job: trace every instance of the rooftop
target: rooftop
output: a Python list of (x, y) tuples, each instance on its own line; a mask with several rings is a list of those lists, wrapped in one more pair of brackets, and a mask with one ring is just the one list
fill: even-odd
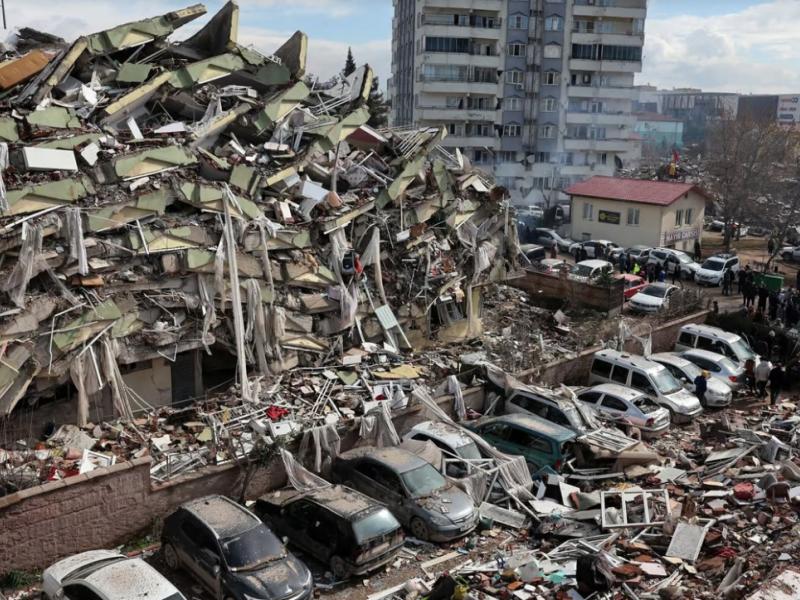
[(542, 418), (533, 415), (516, 413), (514, 414), (508, 414), (489, 418), (478, 423), (478, 425), (495, 422), (508, 423), (529, 429), (552, 437), (560, 441), (570, 441), (576, 437), (576, 433), (567, 428)]
[(222, 496), (208, 496), (188, 502), (182, 506), (191, 512), (207, 525), (222, 539), (237, 535), (249, 530), (261, 522), (245, 509), (231, 500)]
[(602, 176), (595, 176), (588, 180), (573, 185), (566, 189), (565, 193), (574, 196), (583, 196), (662, 206), (668, 206), (692, 190), (708, 199), (709, 195), (696, 185), (687, 183), (678, 183), (644, 180), (626, 179)]

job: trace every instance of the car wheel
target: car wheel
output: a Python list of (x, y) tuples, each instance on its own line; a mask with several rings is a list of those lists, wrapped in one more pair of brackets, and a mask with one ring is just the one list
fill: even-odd
[(162, 546), (162, 554), (166, 565), (169, 569), (174, 570), (178, 570), (180, 567), (180, 562), (176, 551), (173, 545), (169, 543), (163, 543)]
[(430, 536), (429, 529), (426, 523), (420, 519), (415, 517), (411, 520), (410, 525), (410, 531), (414, 537), (423, 540), (428, 540)]
[(333, 556), (330, 560), (329, 564), (331, 571), (336, 579), (337, 580), (344, 580), (350, 578), (350, 570), (345, 561), (340, 556)]

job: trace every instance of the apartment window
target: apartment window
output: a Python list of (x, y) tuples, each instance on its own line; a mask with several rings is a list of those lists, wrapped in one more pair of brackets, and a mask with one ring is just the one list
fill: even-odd
[(550, 177), (534, 177), (532, 182), (534, 189), (550, 189)]
[(573, 23), (573, 31), (579, 33), (594, 33), (595, 29), (595, 22), (592, 20), (575, 20)]
[(676, 227), (680, 227), (683, 223), (683, 210), (679, 208), (676, 212), (675, 217), (675, 225)]
[(561, 45), (555, 43), (551, 43), (544, 46), (543, 53), (544, 58), (549, 59), (557, 59), (561, 58), (562, 53), (562, 49)]
[(510, 29), (528, 29), (528, 16), (520, 14), (510, 16)]
[(516, 151), (500, 151), (498, 155), (498, 163), (510, 163), (517, 162)]
[(446, 123), (445, 126), (447, 130), (449, 135), (458, 136), (463, 135), (463, 125), (458, 123)]
[(504, 109), (508, 111), (518, 111), (522, 110), (522, 99), (518, 97), (509, 97), (504, 99)]
[(447, 96), (445, 102), (446, 108), (455, 109), (462, 109), (464, 105), (464, 98), (459, 96), (457, 97)]
[(545, 31), (561, 31), (562, 29), (563, 21), (561, 17), (557, 15), (553, 15), (545, 19)]
[(638, 226), (640, 221), (640, 209), (636, 208), (629, 208), (627, 211), (627, 224), (633, 226)]
[(425, 52), (470, 53), (470, 38), (433, 37), (425, 37)]
[(430, 81), (467, 81), (468, 71), (468, 66), (462, 65), (424, 64), (423, 67), (423, 79)]
[(566, 153), (562, 155), (563, 164), (567, 166), (572, 166), (574, 163), (574, 153), (570, 152)]
[(481, 137), (492, 137), (492, 124), (488, 123), (468, 123), (466, 126), (466, 134), (470, 136)]
[(551, 139), (555, 137), (555, 125), (543, 125), (539, 127), (539, 138), (547, 139)]
[(522, 57), (526, 56), (526, 45), (519, 43), (509, 43), (508, 46), (508, 55), (513, 56)]
[(572, 44), (572, 58), (576, 59), (591, 60), (599, 60), (600, 55), (599, 51), (600, 45), (596, 44)]
[(591, 86), (593, 82), (592, 73), (588, 72), (580, 72), (576, 73), (571, 73), (571, 85), (576, 86)]
[(540, 104), (540, 108), (542, 112), (556, 112), (557, 106), (556, 99), (551, 97), (543, 98)]
[(473, 152), (473, 162), (476, 164), (487, 164), (491, 162), (491, 155), (489, 151), (481, 149), (475, 149)]
[(491, 102), (492, 99), (487, 97), (482, 96), (480, 97), (468, 97), (466, 106), (468, 110), (486, 110), (493, 109)]
[(533, 159), (535, 163), (550, 163), (550, 152), (542, 152), (541, 151), (533, 153)]
[(642, 19), (634, 19), (633, 22), (633, 30), (634, 34), (640, 35), (644, 33), (644, 20)]
[(514, 124), (510, 124), (504, 125), (503, 130), (503, 135), (507, 137), (517, 137), (521, 135), (521, 126), (518, 124)]
[(587, 221), (593, 221), (593, 204), (589, 203), (583, 203), (583, 219)]
[(600, 153), (599, 156), (600, 163), (603, 165), (606, 165), (608, 156), (607, 153)]
[(494, 68), (488, 67), (474, 67), (473, 72), (472, 81), (476, 83), (497, 83), (497, 72)]
[(633, 46), (601, 45), (601, 52), (602, 60), (639, 62), (641, 61), (642, 55), (642, 48)]
[(507, 84), (522, 84), (524, 79), (524, 72), (520, 70), (509, 70), (511, 71), (506, 71), (505, 80)]
[(693, 221), (693, 209), (690, 208), (685, 210), (685, 218), (684, 223), (687, 225), (691, 225)]
[(556, 71), (549, 71), (544, 74), (544, 85), (559, 85), (560, 81), (560, 73)]

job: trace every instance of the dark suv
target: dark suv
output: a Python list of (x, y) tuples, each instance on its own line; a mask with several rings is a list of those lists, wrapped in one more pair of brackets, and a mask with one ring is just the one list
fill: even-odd
[(404, 536), (400, 524), (388, 509), (365, 495), (344, 486), (337, 485), (305, 492), (287, 489), (264, 496), (255, 503), (255, 512), (281, 536), (286, 536), (290, 543), (327, 565), (338, 581), (354, 575), (363, 575), (392, 561), (403, 546)]
[(231, 500), (222, 496), (209, 496), (184, 504), (165, 520), (162, 535), (162, 551), (167, 566), (172, 569), (183, 568), (193, 575), (215, 598), (242, 600), (305, 600), (312, 597), (313, 583), (311, 574), (306, 566), (289, 552), (275, 535), (253, 513)]

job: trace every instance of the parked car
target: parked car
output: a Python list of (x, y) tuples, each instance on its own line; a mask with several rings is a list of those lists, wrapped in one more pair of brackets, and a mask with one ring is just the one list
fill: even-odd
[[(531, 263), (536, 263), (546, 258), (547, 252), (543, 246), (536, 244), (525, 244), (520, 247), (520, 253)], [(523, 258), (522, 263), (526, 262)]]
[(563, 267), (567, 264), (564, 260), (560, 259), (554, 259), (546, 258), (538, 262), (538, 266), (539, 270), (545, 273), (555, 274), (560, 272)]
[(570, 279), (588, 282), (598, 278), (604, 273), (612, 273), (614, 269), (613, 265), (609, 262), (604, 260), (588, 260), (580, 262), (573, 266), (569, 275)]
[(742, 366), (749, 360), (758, 362), (759, 358), (746, 341), (739, 335), (725, 331), (721, 328), (699, 324), (688, 324), (681, 327), (678, 338), (674, 347), (675, 351), (680, 352), (696, 348), (710, 351), (725, 355)]
[[(683, 384), (684, 388), (695, 394), (695, 378), (703, 372), (697, 365), (676, 353), (657, 353), (647, 357), (652, 361), (657, 362), (669, 370), (675, 378)], [(732, 399), (732, 388), (727, 383), (715, 378), (707, 380), (707, 390), (705, 396), (705, 405), (712, 407), (721, 407), (730, 406)]]
[(780, 254), (782, 259), (787, 262), (792, 261), (796, 262), (800, 261), (800, 246), (786, 246), (781, 248)]
[(42, 574), (42, 597), (51, 600), (186, 600), (177, 588), (154, 568), (139, 558), (129, 558), (116, 551), (106, 550), (92, 550), (63, 559), (48, 567)]
[(744, 367), (721, 354), (706, 350), (696, 349), (684, 351), (681, 356), (690, 361), (702, 369), (708, 371), (711, 377), (728, 385), (734, 390), (738, 390), (744, 385), (745, 375)]
[(728, 254), (720, 254), (708, 258), (703, 263), (700, 268), (695, 274), (695, 282), (699, 285), (705, 285), (720, 286), (724, 275), (728, 271), (732, 271), (735, 275), (739, 269), (739, 257)]
[(676, 267), (680, 268), (682, 278), (689, 279), (693, 278), (695, 274), (700, 269), (700, 265), (693, 260), (688, 254), (682, 251), (669, 248), (652, 248), (649, 253), (647, 262), (664, 268), (666, 272), (670, 272)]
[(475, 528), (478, 518), (478, 513), (470, 497), (445, 479), (434, 466), (409, 451), (396, 447), (380, 448), (366, 447), (351, 450), (340, 454), (333, 463), (332, 476), (335, 481), (357, 490), (385, 504), (414, 537), (432, 541), (449, 541), (466, 535)]
[(413, 440), (422, 442), (430, 441), (442, 451), (445, 459), (445, 474), (450, 477), (457, 478), (463, 478), (473, 471), (465, 461), (484, 459), (478, 446), (472, 438), (465, 434), (463, 430), (448, 423), (435, 421), (425, 421), (414, 426), (408, 433), (403, 436), (403, 440)]
[(577, 242), (571, 245), (568, 252), (578, 261), (580, 257), (580, 251), (582, 247), (586, 251), (587, 259), (604, 259), (608, 257), (617, 258), (624, 250), (617, 244), (608, 240), (589, 240), (587, 241)]
[(533, 233), (534, 238), (534, 242), (549, 248), (556, 244), (558, 252), (569, 252), (570, 247), (575, 243), (573, 240), (562, 237), (553, 229), (544, 228), (536, 228)]
[(640, 276), (626, 273), (615, 276), (619, 279), (623, 280), (624, 290), (623, 289), (624, 300), (627, 301), (634, 296), (640, 291), (647, 286), (646, 280)]
[(708, 223), (707, 227), (709, 231), (722, 232), (725, 227), (724, 221), (717, 219), (713, 219)]
[(749, 228), (748, 235), (756, 237), (766, 237), (769, 233), (769, 229), (757, 226)]
[(679, 289), (678, 286), (664, 283), (653, 283), (644, 287), (631, 298), (630, 303), (631, 310), (644, 313), (653, 313), (668, 308), (670, 299)]
[(649, 257), (649, 254), (652, 249), (651, 247), (643, 245), (635, 245), (626, 249), (626, 253), (628, 254), (629, 258), (641, 264), (646, 264)]
[(669, 410), (673, 422), (688, 421), (702, 412), (702, 407), (697, 397), (686, 391), (664, 366), (643, 357), (613, 350), (602, 350), (595, 353), (591, 368), (589, 383), (616, 383), (633, 388), (651, 397), (660, 405)]
[(216, 495), (201, 498), (185, 503), (164, 520), (162, 535), (162, 551), (166, 565), (173, 570), (184, 569), (216, 598), (229, 598), (237, 600), (250, 600), (254, 598), (274, 600), (311, 598), (313, 591), (312, 576), (306, 565), (286, 550), (285, 546), (255, 514), (226, 497)]
[(262, 496), (255, 503), (254, 512), (278, 534), (289, 539), (289, 543), (328, 566), (338, 581), (356, 575), (363, 575), (393, 561), (404, 544), (402, 526), (386, 507), (361, 493), (343, 486), (335, 485), (303, 492), (292, 489), (285, 489)]
[(488, 442), (504, 453), (523, 456), (531, 472), (535, 473), (544, 467), (550, 467), (558, 472), (574, 456), (573, 445), (577, 437), (574, 431), (538, 417), (524, 414), (511, 414), (487, 418), (474, 423), (471, 428)]
[(606, 383), (582, 389), (577, 392), (577, 398), (588, 405), (601, 416), (615, 423), (633, 425), (643, 433), (649, 435), (660, 435), (669, 429), (670, 423), (670, 413), (665, 408), (661, 407), (649, 396), (641, 392), (619, 384)]

